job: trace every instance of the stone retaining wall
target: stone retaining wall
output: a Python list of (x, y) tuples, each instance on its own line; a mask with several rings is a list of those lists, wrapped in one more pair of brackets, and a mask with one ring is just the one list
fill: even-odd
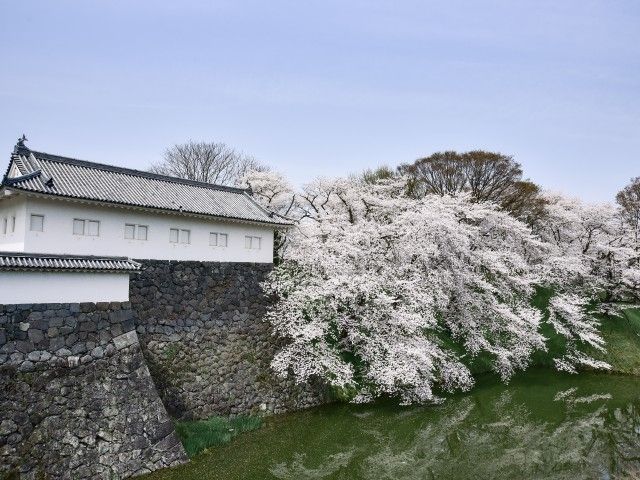
[(166, 407), (174, 415), (184, 418), (205, 418), (214, 414), (225, 415), (261, 412), (276, 413), (309, 407), (327, 401), (320, 386), (301, 386), (275, 376), (269, 365), (278, 344), (263, 316), (270, 300), (265, 297), (260, 285), (271, 268), (271, 264), (154, 261), (139, 260), (143, 265), (142, 273), (132, 277), (130, 285), (130, 300), (136, 315), (137, 330), (150, 370)]
[(156, 390), (143, 357), (135, 330), (135, 317), (129, 303), (93, 304), (73, 304), (0, 305), (0, 476), (19, 473), (21, 478), (118, 479), (185, 462), (186, 456)]
[(185, 462), (186, 457), (166, 410), (182, 419), (249, 413), (276, 413), (304, 408), (328, 401), (321, 385), (295, 385), (292, 380), (275, 377), (269, 365), (280, 344), (263, 318), (270, 301), (259, 287), (272, 266), (263, 264), (143, 261), (143, 272), (130, 278), (130, 303), (0, 305), (0, 478), (109, 479), (124, 478)]

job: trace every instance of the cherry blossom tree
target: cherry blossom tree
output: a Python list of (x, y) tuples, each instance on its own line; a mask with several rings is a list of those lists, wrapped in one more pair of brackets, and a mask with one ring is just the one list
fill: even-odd
[[(580, 364), (602, 369), (608, 366), (589, 357), (578, 347), (586, 345), (602, 351), (604, 343), (597, 330), (597, 318), (588, 315), (584, 298), (567, 286), (552, 301), (548, 317), (529, 303), (538, 285), (571, 282), (588, 271), (580, 256), (572, 256), (578, 245), (587, 246), (589, 238), (571, 241), (570, 256), (563, 255), (564, 241), (554, 243), (532, 232), (530, 227), (490, 202), (476, 202), (464, 194), (455, 197), (428, 195), (416, 200), (405, 195), (405, 179), (387, 178), (375, 182), (355, 179), (315, 180), (293, 199), (286, 196), (272, 204), (296, 216), (298, 223), (289, 233), (290, 242), (285, 261), (276, 267), (264, 287), (278, 299), (267, 316), (276, 334), (288, 341), (273, 359), (272, 366), (281, 375), (293, 374), (300, 383), (317, 376), (355, 401), (366, 401), (382, 395), (394, 395), (408, 403), (438, 400), (438, 392), (472, 388), (473, 379), (468, 366), (470, 359), (482, 354), (490, 358), (494, 369), (505, 380), (529, 365), (533, 352), (546, 349), (541, 325), (548, 321), (568, 342), (568, 353), (557, 362), (559, 368), (572, 371)], [(289, 192), (273, 174), (263, 173), (261, 179), (269, 192)], [(544, 229), (552, 232), (551, 223)]]
[(640, 250), (640, 177), (631, 179), (630, 183), (623, 188), (616, 196), (616, 201), (620, 207), (622, 216), (634, 233), (634, 238), (636, 246), (636, 249)]
[(546, 205), (546, 214), (535, 224), (534, 233), (550, 247), (546, 262), (545, 284), (552, 286), (556, 294), (549, 303), (549, 321), (556, 331), (567, 339), (567, 352), (565, 356), (555, 360), (558, 368), (574, 372), (577, 365), (600, 368), (601, 363), (595, 362), (581, 351), (580, 346), (585, 344), (598, 345), (601, 350), (604, 344), (598, 332), (598, 321), (595, 315), (599, 313), (618, 315), (638, 301), (640, 290), (640, 271), (638, 267), (638, 251), (634, 248), (635, 233), (620, 210), (609, 204), (590, 204), (558, 194), (546, 193), (544, 197)]
[(534, 231), (541, 239), (554, 247), (548, 261), (551, 268), (549, 274), (556, 278), (553, 283), (560, 289), (565, 288), (596, 305), (602, 312), (615, 313), (622, 306), (631, 302), (637, 302), (640, 284), (638, 280), (638, 253), (635, 247), (635, 234), (634, 227), (628, 223), (620, 210), (609, 204), (591, 204), (557, 194), (545, 193), (547, 213), (536, 225)]
[(293, 214), (296, 208), (297, 202), (296, 194), (288, 181), (280, 174), (274, 171), (262, 170), (263, 171), (251, 170), (242, 179), (240, 183), (243, 187), (248, 188), (251, 192), (265, 207), (283, 217), (287, 218)]
[[(300, 218), (298, 197), (289, 182), (280, 174), (274, 171), (264, 170), (252, 170), (246, 173), (241, 180), (240, 185), (248, 189), (255, 199), (270, 211), (282, 219), (288, 221)], [(289, 241), (288, 231), (283, 229), (274, 231), (274, 263), (279, 263), (285, 254)]]

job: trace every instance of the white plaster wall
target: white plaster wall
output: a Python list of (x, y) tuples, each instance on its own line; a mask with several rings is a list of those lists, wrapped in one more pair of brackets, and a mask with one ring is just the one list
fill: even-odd
[[(184, 260), (269, 263), (273, 261), (273, 229), (265, 226), (211, 220), (184, 215), (147, 212), (124, 208), (96, 206), (70, 201), (42, 199), (29, 197), (26, 204), (25, 217), (28, 226), (31, 213), (45, 215), (43, 232), (25, 231), (24, 252), (90, 255), (121, 256), (140, 259)], [(100, 235), (96, 237), (73, 235), (73, 218), (100, 220)], [(124, 223), (148, 225), (148, 240), (130, 240), (124, 238)], [(175, 244), (169, 242), (169, 228), (187, 229), (191, 231), (191, 244)], [(209, 232), (228, 233), (228, 247), (209, 246)], [(262, 237), (261, 250), (245, 249), (245, 235)]]
[(54, 272), (4, 271), (0, 273), (0, 304), (43, 303), (111, 302), (123, 302), (129, 300), (129, 273)]
[[(24, 251), (25, 226), (26, 198), (19, 196), (5, 196), (0, 190), (0, 251)], [(11, 219), (14, 215), (16, 219), (15, 231), (11, 232)], [(3, 233), (3, 222), (6, 217), (8, 223), (7, 234)]]

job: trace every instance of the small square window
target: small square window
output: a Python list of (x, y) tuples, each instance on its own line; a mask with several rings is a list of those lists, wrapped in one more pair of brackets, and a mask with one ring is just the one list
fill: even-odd
[(211, 246), (226, 247), (227, 247), (228, 239), (228, 234), (223, 233), (211, 232), (210, 234), (210, 238), (209, 243)]
[(261, 237), (253, 236), (245, 236), (245, 248), (248, 249), (254, 249), (259, 250), (261, 247)]
[(125, 226), (124, 235), (125, 239), (135, 239), (135, 225), (131, 224), (125, 224)]
[(87, 220), (87, 235), (90, 236), (99, 236), (99, 221), (93, 221), (89, 220), (88, 222)]
[(180, 232), (180, 243), (187, 244), (191, 243), (190, 242), (190, 230), (181, 229)]
[(137, 239), (140, 240), (147, 240), (148, 228), (147, 226), (142, 225), (138, 225), (137, 230)]
[(261, 237), (253, 237), (252, 248), (257, 250), (261, 249)]
[(170, 229), (170, 236), (169, 241), (172, 243), (178, 243), (179, 230), (177, 229)]
[(85, 221), (81, 219), (74, 219), (73, 224), (73, 234), (76, 235), (84, 235)]
[(77, 219), (73, 219), (73, 234), (76, 235), (95, 236), (99, 236), (100, 222), (95, 220)]
[(32, 214), (30, 217), (30, 230), (33, 231), (37, 231), (41, 232), (43, 231), (44, 221), (44, 217), (45, 216), (41, 215)]
[[(125, 239), (147, 240), (148, 236), (148, 227), (144, 225), (129, 224), (125, 224), (125, 229), (124, 233)], [(170, 233), (170, 239), (171, 237), (171, 231)]]

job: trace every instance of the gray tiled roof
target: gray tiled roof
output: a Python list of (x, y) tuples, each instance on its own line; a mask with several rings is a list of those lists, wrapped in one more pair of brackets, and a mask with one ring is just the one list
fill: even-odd
[(11, 162), (2, 183), (3, 186), (19, 190), (62, 197), (84, 199), (116, 204), (197, 214), (278, 225), (287, 225), (287, 222), (267, 211), (251, 198), (246, 190), (186, 180), (135, 170), (74, 159), (30, 150), (24, 146), (15, 150), (11, 158)]
[(120, 272), (134, 272), (141, 270), (141, 264), (124, 257), (106, 257), (42, 254), (38, 254), (15, 252), (0, 252), (0, 271), (5, 270), (20, 270), (75, 271)]

